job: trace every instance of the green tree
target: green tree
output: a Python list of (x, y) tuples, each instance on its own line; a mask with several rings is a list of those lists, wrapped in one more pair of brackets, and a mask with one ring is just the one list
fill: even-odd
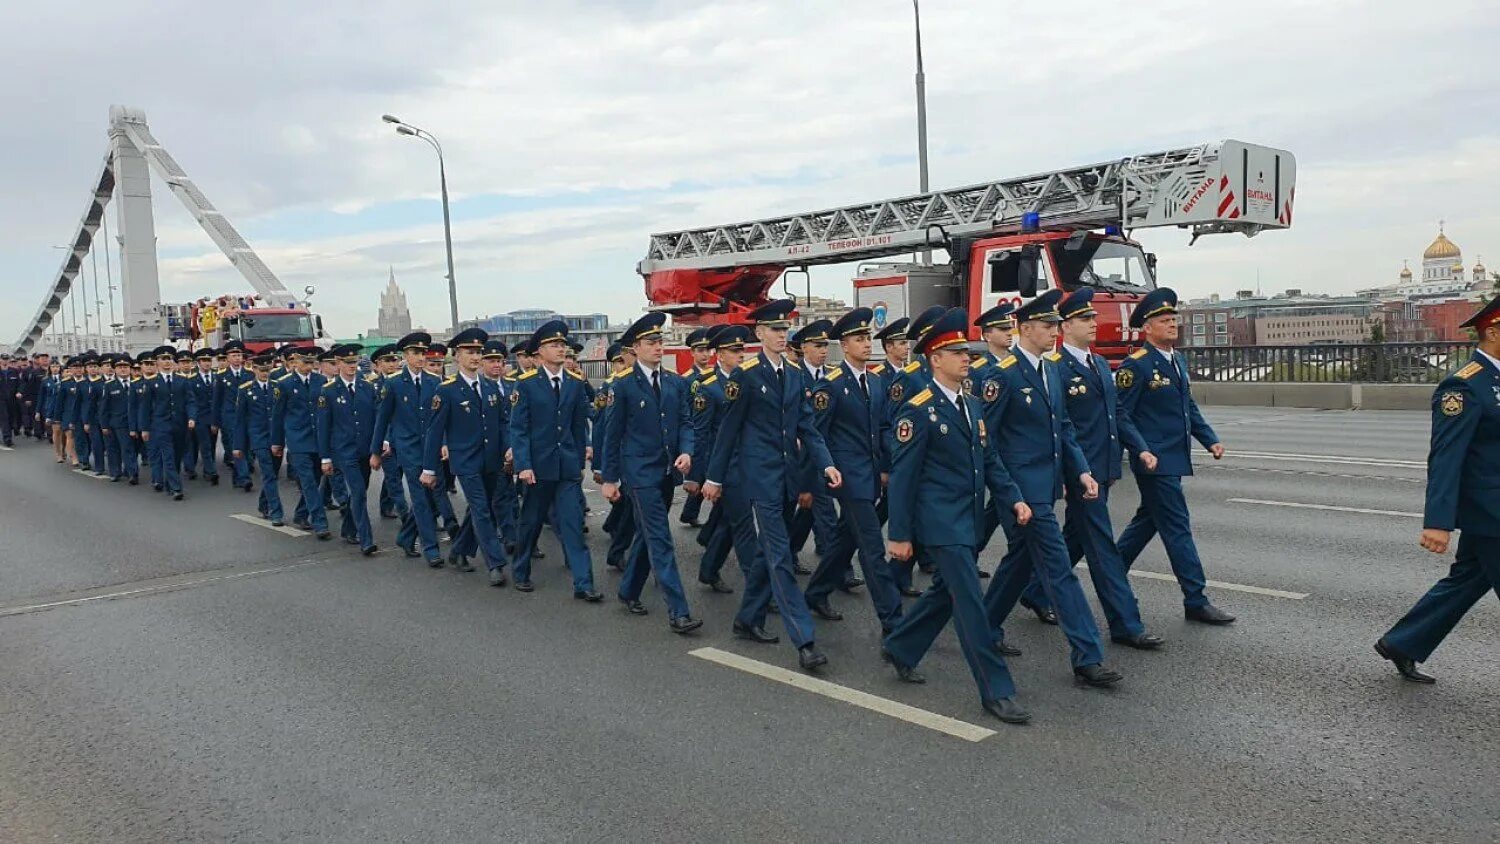
[(1369, 342), (1377, 344), (1386, 342), (1385, 328), (1383, 321), (1377, 321), (1372, 324), (1370, 334)]

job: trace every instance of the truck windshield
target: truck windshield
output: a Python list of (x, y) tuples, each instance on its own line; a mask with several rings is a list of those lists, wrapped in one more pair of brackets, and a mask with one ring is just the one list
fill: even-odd
[(314, 335), (310, 316), (306, 314), (266, 314), (254, 316), (243, 316), (229, 325), (229, 337), (245, 341), (279, 341), (303, 339), (311, 339)]
[(1063, 289), (1070, 291), (1086, 284), (1100, 291), (1142, 294), (1154, 288), (1156, 284), (1147, 270), (1143, 254), (1137, 245), (1090, 238), (1085, 240), (1075, 249), (1069, 249), (1062, 243), (1054, 244), (1054, 254)]

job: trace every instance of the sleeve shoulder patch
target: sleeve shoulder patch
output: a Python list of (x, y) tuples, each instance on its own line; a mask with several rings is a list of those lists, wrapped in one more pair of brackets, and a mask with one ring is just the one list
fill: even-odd
[(1466, 380), (1471, 378), (1483, 369), (1482, 365), (1476, 361), (1470, 363), (1455, 373), (1455, 377)]
[(748, 359), (742, 362), (738, 368), (742, 371), (747, 371), (753, 368), (759, 364), (760, 358), (757, 356)]
[(909, 404), (915, 407), (920, 407), (931, 399), (933, 394), (930, 388), (925, 388), (915, 395), (909, 400)]
[(999, 368), (1003, 370), (1014, 366), (1016, 362), (1014, 355), (1006, 358), (999, 363)]
[(1127, 358), (1133, 360), (1138, 360), (1144, 357), (1147, 353), (1147, 349), (1143, 347), (1131, 353)]

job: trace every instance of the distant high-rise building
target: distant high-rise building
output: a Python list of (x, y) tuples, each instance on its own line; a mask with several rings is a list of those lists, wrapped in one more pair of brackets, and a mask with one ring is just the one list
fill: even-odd
[(391, 267), (388, 284), (381, 294), (376, 329), (371, 333), (381, 337), (398, 338), (412, 332), (412, 321), (404, 292), (398, 287)]

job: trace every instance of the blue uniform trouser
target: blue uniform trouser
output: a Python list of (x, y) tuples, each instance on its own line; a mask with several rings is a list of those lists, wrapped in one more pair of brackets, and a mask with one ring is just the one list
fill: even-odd
[(970, 546), (923, 546), (922, 554), (938, 568), (930, 586), (909, 609), (882, 643), (896, 662), (907, 667), (917, 667), (950, 619), (982, 700), (1010, 698), (1015, 695), (1015, 687), (1005, 662), (995, 647), (978, 580), (975, 549)]
[(317, 532), (328, 531), (327, 515), (319, 485), (319, 463), (317, 454), (309, 452), (288, 452), (286, 461), (289, 474), (297, 483), (300, 489), (300, 499), (294, 513), (294, 519), (306, 519)]
[(726, 514), (722, 499), (712, 505), (708, 518), (698, 533), (696, 541), (704, 549), (700, 557), (698, 580), (703, 583), (713, 583), (721, 579), (721, 573), (733, 543), (732, 528)]
[(396, 540), (398, 545), (404, 548), (412, 547), (420, 539), (423, 555), (428, 562), (435, 562), (441, 559), (435, 511), (435, 492), (420, 484), (421, 462), (412, 455), (412, 459), (404, 462), (396, 461), (385, 464), (385, 470), (390, 473), (395, 466), (404, 478), (409, 496), (410, 507), (402, 517)]
[(1028, 503), (1032, 511), (1031, 520), (1024, 526), (1007, 522), (1005, 528), (1010, 547), (985, 594), (985, 603), (996, 642), (1003, 640), (1003, 623), (1019, 599), (1034, 571), (1041, 572), (1043, 588), (1056, 609), (1060, 625), (1070, 644), (1073, 667), (1103, 663), (1103, 654), (1093, 614), (1074, 571), (1052, 504), (1048, 502)]
[(342, 478), (345, 505), (342, 514), (340, 534), (343, 538), (356, 540), (361, 548), (368, 548), (374, 545), (372, 528), (367, 503), (370, 469), (367, 456), (350, 460), (337, 460), (333, 461), (335, 482)]
[(230, 428), (222, 428), (221, 432), (224, 445), (225, 458), (230, 468), (233, 486), (242, 487), (251, 482), (251, 465), (252, 461), (260, 464), (260, 471), (263, 483), (275, 481), (275, 475), (270, 462), (261, 462), (253, 452), (246, 452), (245, 456), (240, 458), (233, 457), (233, 448), (231, 444), (236, 442), (236, 435)]
[[(770, 602), (774, 597), (790, 641), (799, 649), (815, 640), (814, 625), (804, 597), (796, 581), (787, 526), (787, 513), (793, 503), (776, 500), (752, 500), (733, 484), (724, 488), (728, 516), (741, 566), (745, 573), (744, 593), (735, 621), (755, 627), (763, 627)], [(757, 547), (754, 552), (748, 552), (748, 544), (752, 537)]]
[(1181, 476), (1144, 475), (1137, 473), (1136, 478), (1141, 497), (1141, 504), (1132, 520), (1120, 535), (1117, 544), (1120, 555), (1128, 571), (1144, 548), (1156, 534), (1160, 533), (1172, 568), (1184, 595), (1184, 607), (1191, 608), (1206, 606), (1210, 602), (1204, 592), (1206, 578), (1191, 530), (1190, 517), (1183, 491)]
[(118, 478), (123, 476), (122, 452), (118, 436), (120, 432), (114, 428), (110, 428), (108, 434), (102, 434), (104, 452), (107, 458), (105, 462), (107, 473), (111, 478)]
[(161, 484), (168, 492), (176, 493), (182, 491), (182, 486), (177, 453), (178, 435), (172, 429), (157, 429), (152, 431), (150, 443), (154, 450), (152, 454), (152, 470), (153, 482)]
[(97, 474), (106, 474), (108, 470), (108, 447), (107, 440), (102, 431), (102, 427), (96, 423), (90, 423), (90, 431), (88, 435), (90, 444), (91, 464), (92, 470)]
[(498, 523), (496, 519), (496, 501), (500, 497), (503, 472), (479, 472), (471, 477), (477, 479), (481, 495), (476, 497), (469, 492), (473, 484), (466, 484), (462, 475), (456, 479), (464, 492), (468, 508), (450, 548), (452, 554), (469, 558), (482, 551), (489, 569), (503, 568), (509, 560), (500, 538)]
[(196, 426), (194, 430), (189, 432), (197, 452), (202, 472), (206, 477), (213, 478), (218, 476), (218, 468), (215, 458), (216, 444), (216, 437), (211, 427), (206, 424)]
[(502, 471), (498, 479), (497, 494), (492, 500), (491, 507), (502, 542), (514, 547), (517, 534), (517, 500), (514, 475)]
[(830, 551), (837, 536), (838, 515), (831, 494), (823, 489), (813, 490), (813, 503), (809, 510), (794, 509), (788, 529), (791, 549), (795, 558), (803, 549), (810, 534), (814, 540), (814, 553), (820, 559)]
[(284, 521), (284, 513), (276, 477), (272, 470), (273, 460), (269, 447), (249, 451), (246, 458), (239, 458), (235, 460), (237, 467), (243, 466), (248, 477), (251, 462), (258, 464), (261, 477), (261, 486), (258, 498), (258, 511), (271, 521)]
[[(1138, 636), (1145, 632), (1136, 597), (1128, 580), (1127, 570), (1115, 544), (1108, 506), (1110, 484), (1101, 484), (1098, 499), (1084, 500), (1080, 492), (1069, 486), (1067, 490), (1067, 508), (1064, 535), (1070, 562), (1075, 565), (1082, 558), (1087, 558), (1090, 576), (1106, 618), (1112, 636)], [(1032, 583), (1039, 582), (1034, 573)]]
[[(978, 550), (981, 554), (985, 550), (996, 529), (1004, 522), (1013, 521), (1013, 514), (1007, 512), (1002, 516), (998, 500), (991, 495), (985, 510), (985, 521), (982, 535)], [(1023, 605), (1044, 609), (1051, 609), (1051, 604), (1042, 587), (1039, 571), (1034, 572), (1020, 598)]]
[(689, 615), (690, 610), (676, 562), (675, 547), (669, 521), (671, 503), (676, 485), (668, 475), (655, 487), (628, 488), (624, 492), (631, 498), (636, 529), (627, 564), (618, 589), (618, 597), (627, 601), (638, 601), (649, 573), (653, 573), (672, 618)]
[(1463, 530), (1459, 536), (1455, 560), (1447, 576), (1434, 585), (1399, 622), (1386, 633), (1385, 640), (1398, 653), (1418, 662), (1425, 662), (1471, 607), (1492, 589), (1500, 598), (1500, 537), (1475, 535)]
[(123, 428), (112, 429), (114, 435), (117, 440), (120, 457), (120, 468), (119, 477), (138, 478), (139, 474), (139, 459), (137, 455), (138, 441), (130, 436), (130, 432)]
[(522, 582), (530, 581), (532, 554), (549, 512), (555, 505), (557, 512), (557, 527), (567, 564), (572, 574), (574, 591), (593, 591), (593, 582), (591, 557), (582, 535), (583, 521), (581, 483), (577, 477), (566, 480), (540, 480), (528, 487), (521, 514), (522, 529), (518, 538), (515, 578)]
[(440, 519), (445, 527), (458, 524), (458, 519), (447, 489), (447, 485), (452, 477), (448, 469), (448, 464), (445, 462), (441, 463), (437, 473), (438, 481), (438, 486), (433, 492), (436, 517)]
[(90, 466), (90, 435), (83, 430), (83, 423), (75, 422), (71, 426), (73, 436), (75, 456), (77, 463), (82, 466)]
[(605, 528), (611, 537), (607, 552), (607, 561), (610, 565), (623, 569), (627, 555), (634, 539), (636, 531), (633, 506), (628, 496), (622, 496), (619, 501), (613, 503), (610, 513), (606, 518)]
[(808, 584), (806, 598), (810, 605), (826, 602), (833, 591), (844, 583), (849, 573), (853, 549), (858, 548), (860, 564), (865, 576), (868, 591), (883, 629), (891, 629), (901, 616), (902, 606), (895, 579), (884, 552), (884, 541), (873, 501), (852, 498), (836, 490), (840, 514), (837, 524), (837, 535), (821, 559)]
[(689, 522), (698, 521), (700, 517), (703, 500), (701, 494), (687, 493), (685, 499), (679, 518), (682, 522)]
[(379, 508), (382, 516), (393, 514), (404, 521), (408, 508), (407, 498), (402, 488), (403, 475), (399, 460), (393, 457), (385, 461), (382, 467), (383, 473), (379, 496)]

